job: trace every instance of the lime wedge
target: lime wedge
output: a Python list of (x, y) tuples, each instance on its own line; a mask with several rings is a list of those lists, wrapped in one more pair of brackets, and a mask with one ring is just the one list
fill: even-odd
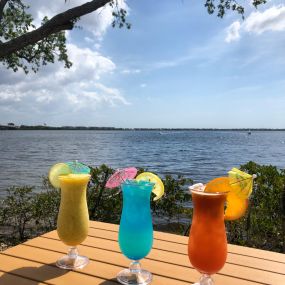
[(140, 174), (136, 177), (137, 182), (138, 181), (147, 181), (151, 182), (155, 184), (153, 189), (152, 191), (155, 195), (154, 201), (158, 200), (159, 199), (163, 196), (164, 192), (164, 186), (160, 178), (156, 175), (150, 172), (144, 172)]
[(71, 173), (71, 170), (67, 164), (63, 163), (57, 163), (50, 168), (48, 176), (49, 180), (53, 187), (58, 188), (60, 188), (59, 176), (63, 175), (67, 175)]

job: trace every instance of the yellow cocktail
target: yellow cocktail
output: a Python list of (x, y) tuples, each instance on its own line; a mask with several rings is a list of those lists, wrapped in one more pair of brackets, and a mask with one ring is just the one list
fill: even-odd
[(86, 196), (86, 191), (90, 176), (89, 174), (67, 174), (69, 175), (59, 176), (59, 179), (61, 191), (61, 200), (57, 223), (57, 233), (62, 242), (71, 247), (67, 255), (57, 261), (57, 265), (62, 268), (68, 269), (81, 268), (90, 262), (87, 257), (79, 256), (75, 247), (85, 240), (88, 234), (89, 218)]
[(91, 176), (87, 174), (70, 174), (68, 175), (59, 177), (60, 182), (61, 194), (61, 200), (58, 218), (57, 223), (57, 231), (60, 239), (67, 245), (71, 246), (75, 246), (79, 244), (87, 238), (88, 232), (89, 217), (86, 198), (86, 194), (87, 184)]
[(83, 256), (79, 256), (76, 246), (85, 240), (88, 234), (89, 218), (86, 195), (87, 186), (90, 179), (89, 168), (77, 162), (72, 163), (59, 163), (54, 165), (50, 170), (49, 175), (49, 179), (52, 185), (56, 188), (61, 188), (61, 199), (57, 223), (57, 232), (61, 241), (70, 247), (67, 255), (64, 256), (57, 261), (56, 265), (61, 268), (68, 269), (75, 269), (82, 268), (89, 263), (89, 259)]

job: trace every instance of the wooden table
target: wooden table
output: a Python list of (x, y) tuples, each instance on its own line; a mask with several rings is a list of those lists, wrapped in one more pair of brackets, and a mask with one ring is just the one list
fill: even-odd
[[(58, 238), (56, 231), (53, 231), (14, 247), (8, 249), (0, 254), (0, 285), (41, 285), (45, 284), (60, 285), (112, 285), (117, 284), (116, 275), (121, 269), (128, 266), (129, 260), (121, 254), (117, 240), (118, 225), (95, 222), (91, 222), (89, 236), (79, 247), (79, 253), (90, 257), (90, 263), (84, 269), (76, 271), (68, 271), (57, 268), (54, 263), (60, 256), (66, 253), (67, 248)], [(262, 284), (285, 285), (285, 254), (281, 254), (233, 245), (229, 245), (227, 262), (222, 271), (213, 276), (217, 285), (245, 285)], [(153, 273), (153, 285), (189, 285), (199, 279), (200, 274), (190, 265), (187, 254), (187, 237), (170, 234), (154, 232), (155, 238), (153, 248), (148, 257), (142, 260), (142, 266)]]

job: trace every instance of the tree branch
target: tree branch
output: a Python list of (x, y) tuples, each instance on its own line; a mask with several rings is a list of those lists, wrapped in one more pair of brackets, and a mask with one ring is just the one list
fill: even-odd
[[(32, 31), (22, 35), (16, 38), (4, 43), (0, 43), (0, 58), (3, 58), (26, 47), (27, 46), (35, 43), (55, 33), (65, 30), (70, 30), (73, 28), (75, 20), (80, 17), (90, 13), (102, 7), (113, 0), (94, 0), (84, 4), (80, 6), (77, 6), (55, 16), (48, 21), (40, 27)], [(4, 0), (0, 0), (0, 4)]]
[(6, 4), (9, 0), (0, 0), (0, 23), (3, 17), (3, 14), (4, 8)]

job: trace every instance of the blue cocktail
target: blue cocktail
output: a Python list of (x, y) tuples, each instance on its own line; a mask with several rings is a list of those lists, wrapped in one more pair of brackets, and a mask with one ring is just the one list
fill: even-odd
[(120, 272), (117, 277), (118, 281), (123, 284), (148, 284), (152, 281), (152, 276), (150, 272), (141, 269), (139, 262), (139, 260), (145, 257), (151, 250), (153, 242), (153, 230), (151, 213), (150, 208), (150, 198), (154, 185), (153, 183), (143, 181), (127, 180), (121, 185), (123, 194), (123, 207), (120, 224), (119, 233), (119, 243), (122, 253), (127, 257), (133, 261), (128, 269), (126, 269)]

